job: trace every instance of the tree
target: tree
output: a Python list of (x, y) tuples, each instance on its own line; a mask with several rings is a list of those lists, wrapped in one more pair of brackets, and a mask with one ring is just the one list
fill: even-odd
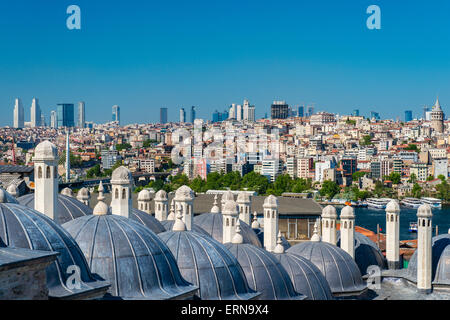
[(382, 182), (380, 181), (376, 181), (374, 190), (374, 194), (378, 197), (381, 197), (383, 195), (384, 191), (384, 186)]
[(193, 179), (189, 186), (190, 186), (191, 189), (196, 192), (202, 192), (206, 191), (205, 188), (205, 181), (199, 177), (195, 177), (197, 178)]
[(420, 149), (416, 146), (418, 145), (411, 143), (413, 144), (409, 144), (407, 145), (409, 146), (404, 149), (410, 151), (416, 151), (414, 152), (420, 153)]
[(323, 182), (322, 187), (319, 192), (320, 192), (321, 196), (325, 196), (329, 199), (332, 199), (338, 192), (339, 194), (340, 189), (339, 185), (335, 182), (330, 180), (327, 180)]
[(128, 143), (124, 143), (122, 144), (117, 144), (116, 146), (116, 150), (120, 152), (120, 151), (124, 150), (128, 150), (132, 148), (132, 146)]
[(266, 194), (270, 184), (268, 178), (257, 173), (253, 171), (243, 176), (241, 183), (241, 187), (250, 190), (256, 191), (257, 193), (261, 195)]
[(411, 192), (412, 196), (416, 198), (420, 198), (422, 195), (422, 188), (418, 185), (420, 184), (415, 183), (413, 187)]
[(371, 141), (371, 137), (370, 135), (367, 135), (363, 136), (363, 137), (360, 143), (360, 144), (364, 146), (368, 146), (374, 144)]
[(442, 183), (436, 186), (437, 193), (437, 197), (442, 200), (447, 201), (449, 201), (450, 199), (450, 186), (445, 179), (445, 178), (443, 175), (444, 179), (440, 179), (442, 180)]
[(396, 172), (392, 172), (389, 176), (384, 176), (385, 180), (389, 180), (394, 184), (399, 184), (401, 180), (401, 176), (400, 173)]
[(360, 181), (358, 180), (367, 174), (367, 172), (361, 171), (357, 171), (353, 173), (352, 177), (353, 181)]
[(279, 175), (276, 179), (273, 185), (274, 194), (277, 196), (281, 196), (282, 193), (286, 192), (290, 192), (292, 188), (293, 182), (292, 178), (287, 174), (283, 174), (285, 175)]
[(157, 143), (157, 141), (152, 139), (148, 139), (144, 141), (143, 144), (143, 148), (147, 148), (151, 147), (154, 143)]
[(411, 183), (415, 183), (417, 181), (417, 177), (415, 173), (412, 173), (410, 176), (409, 182)]
[(100, 164), (98, 164), (88, 170), (87, 171), (87, 178), (101, 177), (101, 173)]

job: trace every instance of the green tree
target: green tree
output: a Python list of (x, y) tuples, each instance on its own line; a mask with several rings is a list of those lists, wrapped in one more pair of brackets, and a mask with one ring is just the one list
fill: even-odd
[(88, 170), (87, 171), (87, 175), (86, 173), (87, 178), (101, 177), (101, 171), (100, 164), (96, 164), (96, 165)]
[(325, 196), (329, 199), (332, 199), (338, 192), (339, 194), (340, 189), (339, 185), (335, 182), (330, 180), (327, 180), (323, 182), (322, 187), (319, 192), (320, 192), (321, 196)]
[(389, 180), (394, 184), (399, 184), (401, 180), (401, 176), (400, 173), (394, 172), (392, 172), (389, 176), (385, 176), (384, 178), (385, 180)]
[(257, 173), (253, 171), (243, 176), (241, 184), (242, 188), (246, 188), (249, 190), (255, 191), (259, 194), (262, 195), (266, 194), (270, 184), (268, 178)]
[(442, 183), (436, 186), (437, 193), (437, 197), (442, 200), (447, 201), (449, 201), (450, 199), (450, 186), (445, 179), (445, 178), (443, 175)]
[(199, 177), (195, 177), (197, 178), (193, 179), (189, 186), (194, 191), (199, 193), (201, 192), (205, 192), (205, 181)]
[(418, 198), (422, 197), (422, 188), (418, 185), (420, 184), (415, 183), (412, 189), (411, 193), (413, 197)]
[(415, 173), (412, 173), (410, 176), (409, 182), (411, 183), (415, 183), (417, 181), (417, 177)]
[(384, 188), (385, 190), (383, 183), (380, 181), (376, 181), (374, 190), (374, 194), (378, 197), (380, 197), (383, 195), (384, 191)]
[(291, 191), (294, 180), (293, 182), (292, 178), (287, 174), (283, 174), (285, 175), (279, 175), (276, 179), (273, 185), (274, 194), (277, 196), (281, 196), (282, 193), (289, 192)]
[(371, 141), (371, 136), (369, 135), (365, 135), (364, 137), (363, 135), (361, 142), (359, 143), (363, 146), (368, 146), (374, 144)]
[(116, 146), (116, 150), (120, 152), (120, 151), (124, 150), (128, 150), (132, 148), (132, 146), (128, 143), (124, 143), (122, 144), (117, 144)]
[(353, 173), (352, 177), (353, 181), (360, 181), (358, 180), (367, 174), (367, 172), (361, 171), (357, 171)]

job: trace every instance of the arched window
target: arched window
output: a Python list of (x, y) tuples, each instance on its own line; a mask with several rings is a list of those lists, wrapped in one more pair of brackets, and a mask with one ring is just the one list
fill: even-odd
[(40, 165), (38, 168), (38, 178), (41, 179), (42, 177), (42, 168)]
[(328, 220), (326, 220), (325, 223), (325, 227), (328, 228), (329, 227)]
[(229, 218), (227, 218), (226, 221), (226, 225), (228, 228), (229, 224)]
[(426, 226), (425, 219), (423, 219), (422, 227), (423, 225), (425, 227)]
[(158, 203), (158, 210), (161, 211), (161, 205), (162, 204)]
[(232, 226), (234, 226), (235, 225), (234, 220), (233, 218), (231, 221), (232, 222)]
[(348, 228), (347, 227), (347, 222), (345, 220), (344, 225), (344, 229)]
[(331, 228), (335, 227), (334, 226), (334, 221), (331, 221)]
[(394, 216), (392, 214), (391, 216), (391, 222), (395, 221), (394, 220)]
[(115, 199), (118, 199), (119, 197), (119, 191), (117, 187), (115, 190)]
[(46, 171), (46, 177), (47, 179), (51, 178), (51, 173), (50, 168), (51, 167), (47, 166)]
[(143, 204), (141, 202), (140, 206), (140, 210), (143, 210)]
[(352, 221), (350, 221), (349, 224), (349, 228), (352, 228)]
[(432, 226), (431, 225), (431, 220), (428, 220), (428, 227)]
[(275, 218), (275, 211), (272, 211), (272, 218)]
[(126, 189), (122, 189), (122, 199), (125, 199), (126, 197)]
[(267, 211), (267, 218), (270, 218), (270, 213), (271, 212)]

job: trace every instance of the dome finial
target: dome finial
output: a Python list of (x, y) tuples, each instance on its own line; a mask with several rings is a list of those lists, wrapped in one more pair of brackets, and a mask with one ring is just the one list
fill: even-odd
[(104, 189), (103, 184), (101, 179), (99, 185), (98, 190), (98, 194), (99, 194), (97, 199), (99, 200), (97, 201), (101, 201), (105, 200), (105, 198), (103, 194), (104, 193)]
[(280, 231), (279, 231), (277, 239), (277, 244), (274, 250), (274, 253), (280, 254), (284, 253), (284, 248), (282, 244), (281, 233)]
[(253, 228), (251, 229), (259, 229), (260, 227), (260, 225), (257, 219), (257, 212), (255, 211), (253, 215), (253, 219), (251, 227)]
[(173, 226), (172, 231), (186, 231), (186, 226), (184, 222), (182, 220), (183, 216), (181, 212), (181, 208), (178, 208), (177, 211), (176, 220)]
[(214, 198), (214, 202), (213, 206), (211, 210), (211, 213), (220, 213), (220, 208), (218, 206), (218, 198), (217, 193)]
[(318, 221), (316, 221), (314, 227), (313, 236), (312, 236), (310, 241), (319, 242), (321, 241), (321, 238), (318, 232)]
[(242, 244), (243, 242), (243, 236), (241, 234), (240, 224), (239, 220), (237, 220), (236, 225), (236, 232), (232, 240), (232, 243), (235, 244)]
[(168, 214), (167, 220), (175, 220), (176, 216), (175, 218), (175, 215), (174, 200), (172, 199), (170, 207), (169, 216)]
[(103, 192), (98, 193), (100, 194), (98, 198), (98, 202), (94, 208), (93, 213), (93, 215), (99, 216), (103, 215), (107, 215), (109, 211), (109, 207), (108, 206), (104, 201)]

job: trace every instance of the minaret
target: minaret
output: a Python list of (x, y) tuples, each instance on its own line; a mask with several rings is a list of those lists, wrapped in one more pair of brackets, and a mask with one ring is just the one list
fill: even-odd
[(259, 229), (260, 227), (260, 225), (257, 219), (257, 214), (256, 210), (253, 214), (253, 220), (251, 225), (252, 229)]
[(138, 202), (138, 209), (149, 214), (151, 214), (151, 210), (150, 206), (151, 202), (151, 194), (149, 190), (145, 189), (143, 189), (143, 190), (139, 192), (137, 200)]
[(350, 206), (346, 206), (341, 210), (340, 221), (341, 219), (340, 228), (340, 247), (354, 258), (355, 257), (354, 240), (355, 239), (354, 234), (355, 230), (354, 226), (355, 218), (354, 209)]
[(175, 199), (175, 208), (176, 212), (180, 207), (183, 217), (183, 221), (185, 224), (188, 231), (192, 230), (194, 216), (193, 207), (193, 201), (195, 197), (192, 189), (185, 185), (176, 190), (174, 201)]
[(229, 191), (227, 191), (222, 195), (221, 202), (222, 210), (226, 202), (230, 200), (234, 201), (234, 196), (232, 192), (228, 190)]
[(237, 201), (236, 201), (238, 205), (239, 209), (239, 219), (246, 223), (246, 224), (250, 225), (251, 221), (251, 211), (250, 213), (251, 207), (251, 202), (250, 195), (246, 192), (242, 192), (238, 194)]
[(112, 197), (111, 206), (112, 214), (123, 216), (129, 218), (132, 208), (132, 204), (131, 191), (133, 180), (131, 173), (126, 167), (122, 166), (112, 172), (111, 183)]
[(417, 213), (418, 221), (418, 231), (417, 254), (417, 289), (423, 293), (430, 293), (432, 290), (432, 212), (431, 207), (427, 204), (422, 204), (418, 209)]
[(90, 194), (89, 190), (85, 187), (84, 187), (80, 189), (77, 194), (77, 199), (81, 202), (88, 206), (90, 206)]
[(400, 216), (399, 218), (400, 211), (400, 207), (397, 201), (391, 200), (386, 207), (386, 257), (388, 264), (389, 269), (400, 269), (399, 240), (399, 234)]
[(228, 200), (223, 207), (222, 213), (223, 219), (223, 233), (222, 242), (227, 243), (232, 242), (234, 236), (236, 231), (236, 224), (239, 219), (238, 216), (239, 209), (237, 203), (233, 200)]
[(160, 190), (156, 193), (154, 201), (155, 205), (155, 218), (160, 221), (163, 221), (168, 220), (168, 196), (165, 190)]
[(334, 206), (328, 205), (323, 209), (322, 214), (322, 240), (325, 242), (332, 243), (330, 244), (336, 245), (337, 241), (337, 231), (336, 227), (337, 219), (337, 214), (336, 210)]
[(48, 141), (44, 141), (35, 148), (35, 154), (33, 159), (34, 163), (35, 193), (35, 202), (34, 209), (44, 214), (55, 221), (59, 221), (56, 216), (57, 212), (58, 198), (58, 176), (57, 172), (58, 158), (58, 151), (55, 145)]
[(175, 214), (175, 204), (174, 199), (172, 199), (170, 207), (170, 211), (168, 217), (167, 215), (167, 220), (172, 221), (176, 219)]
[(265, 200), (263, 205), (264, 211), (264, 246), (267, 251), (273, 252), (275, 248), (277, 243), (278, 227), (278, 201), (276, 197), (270, 194)]
[(70, 182), (70, 144), (69, 135), (69, 131), (67, 131), (66, 136), (66, 165), (65, 163), (66, 171), (66, 182)]

